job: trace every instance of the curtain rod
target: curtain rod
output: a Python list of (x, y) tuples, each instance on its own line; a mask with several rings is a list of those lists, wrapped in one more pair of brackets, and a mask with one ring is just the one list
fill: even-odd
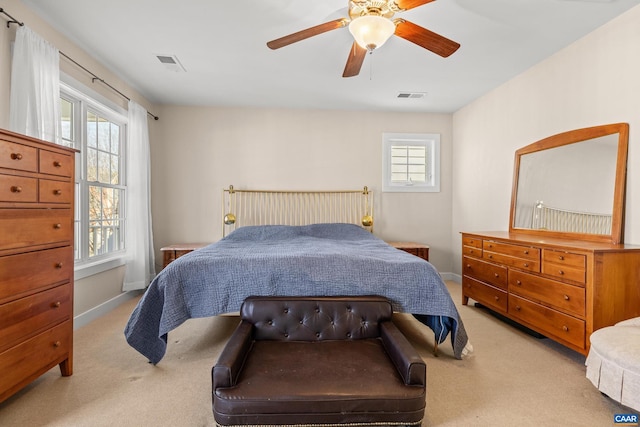
[[(128, 101), (131, 101), (131, 99), (120, 91), (95, 74), (61, 51), (59, 51), (59, 54), (92, 76), (92, 83), (95, 83), (96, 80), (100, 82), (124, 98)], [(10, 21), (7, 21), (7, 28), (10, 28), (10, 24), (16, 24), (20, 26), (24, 26), (24, 22), (20, 22), (0, 7), (0, 13), (5, 15), (10, 18)], [(159, 117), (148, 111), (147, 110), (147, 114), (154, 118), (155, 121), (159, 120)]]

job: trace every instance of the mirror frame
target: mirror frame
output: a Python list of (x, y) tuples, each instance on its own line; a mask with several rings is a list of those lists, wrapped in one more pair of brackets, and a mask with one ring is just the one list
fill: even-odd
[[(509, 232), (559, 238), (566, 238), (618, 244), (623, 242), (624, 215), (625, 204), (629, 125), (625, 123), (617, 123), (573, 130), (548, 137), (519, 149), (515, 153), (514, 177), (512, 191), (509, 224)], [(619, 133), (616, 169), (615, 184), (612, 211), (612, 225), (611, 234), (606, 235), (519, 228), (514, 227), (515, 213), (517, 197), (519, 173), (521, 156), (527, 154), (576, 143), (595, 138), (606, 136)]]

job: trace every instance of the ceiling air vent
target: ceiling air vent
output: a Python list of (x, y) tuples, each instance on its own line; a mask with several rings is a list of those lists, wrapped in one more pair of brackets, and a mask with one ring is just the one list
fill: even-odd
[(175, 55), (156, 55), (159, 61), (168, 69), (175, 72), (184, 72), (186, 71), (178, 59)]
[(397, 96), (397, 98), (411, 99), (415, 99), (422, 98), (426, 96), (426, 92), (399, 92)]

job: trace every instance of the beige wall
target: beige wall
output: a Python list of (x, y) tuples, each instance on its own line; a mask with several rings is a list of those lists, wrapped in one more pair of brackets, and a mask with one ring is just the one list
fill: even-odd
[[(152, 208), (156, 249), (172, 243), (216, 240), (221, 237), (222, 211), (221, 200), (222, 190), (232, 184), (237, 188), (311, 190), (334, 189), (359, 189), (366, 185), (374, 191), (375, 234), (385, 239), (418, 241), (430, 245), (431, 262), (442, 272), (451, 272), (450, 236), (451, 176), (451, 114), (412, 114), (344, 111), (184, 107), (166, 106), (161, 109), (158, 135), (152, 147)], [(382, 132), (441, 133), (441, 193), (380, 193), (382, 177)]]
[[(547, 136), (572, 129), (624, 121), (630, 124), (625, 243), (640, 244), (640, 190), (640, 106), (640, 5), (629, 11), (454, 114), (453, 121), (454, 131), (452, 244), (458, 261), (460, 257), (460, 231), (507, 230), (508, 226), (513, 163), (515, 150)], [(460, 262), (454, 261), (455, 273), (460, 273)]]
[[(79, 63), (154, 113), (156, 108), (130, 87), (101, 64), (41, 19), (20, 1), (16, 0), (4, 0), (0, 6), (17, 19), (23, 22), (45, 39)], [(76, 281), (74, 296), (74, 316), (83, 313), (103, 303), (119, 296), (121, 292), (123, 273), (123, 268), (122, 267)], [(0, 22), (0, 127), (8, 129), (9, 123), (10, 76), (11, 66), (11, 44), (15, 37), (16, 25), (11, 25), (10, 29), (6, 28), (5, 22), (3, 18)], [(101, 84), (92, 84), (90, 75), (61, 57), (61, 70), (96, 92), (122, 107), (126, 107), (126, 100)], [(155, 122), (150, 120), (150, 137), (153, 141), (155, 133)]]

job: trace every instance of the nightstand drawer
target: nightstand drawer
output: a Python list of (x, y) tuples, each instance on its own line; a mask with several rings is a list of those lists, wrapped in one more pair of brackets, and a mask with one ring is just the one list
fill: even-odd
[(183, 244), (176, 244), (160, 248), (163, 255), (163, 268), (167, 266), (170, 263), (176, 260), (176, 259), (193, 251), (209, 245), (211, 243), (187, 243)]

